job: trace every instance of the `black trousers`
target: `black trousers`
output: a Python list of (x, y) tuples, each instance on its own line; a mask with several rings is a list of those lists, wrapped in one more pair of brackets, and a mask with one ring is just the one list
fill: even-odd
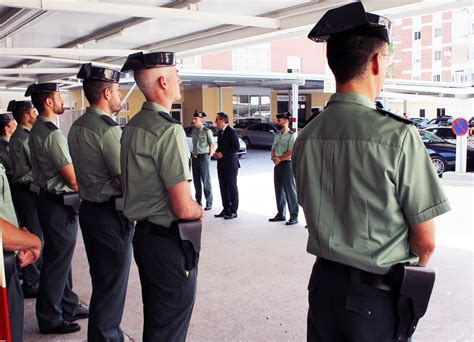
[(211, 183), (210, 170), (210, 158), (208, 154), (198, 154), (196, 157), (192, 156), (192, 164), (193, 180), (195, 191), (195, 198), (198, 203), (202, 205), (202, 194), (204, 188), (204, 195), (206, 199), (206, 204), (212, 207), (213, 200), (213, 196)]
[(120, 327), (123, 312), (127, 289), (132, 251), (131, 243), (134, 229), (129, 229), (128, 224), (124, 218), (119, 216), (112, 202), (108, 201), (102, 204), (97, 204), (86, 201), (82, 201), (79, 212), (79, 220), (90, 269), (92, 285), (92, 294), (90, 302), (90, 312), (88, 324), (88, 341), (124, 341), (123, 333)]
[(274, 184), (276, 199), (278, 214), (281, 217), (285, 217), (286, 204), (288, 204), (290, 215), (290, 219), (297, 220), (298, 216), (299, 209), (298, 205), (295, 181), (292, 170), (292, 166), (290, 161), (283, 161), (274, 167)]
[(238, 169), (234, 170), (231, 169), (229, 170), (224, 169), (224, 170), (218, 168), (218, 176), (222, 202), (224, 210), (227, 214), (233, 213), (237, 213), (239, 202), (239, 197), (237, 183), (237, 179)]
[(77, 234), (77, 222), (71, 222), (71, 215), (72, 207), (64, 206), (59, 199), (52, 199), (43, 192), (40, 193), (38, 204), (38, 215), (43, 232), (44, 237), (43, 258), (43, 264), (41, 274), (37, 301), (36, 302), (36, 314), (39, 326), (41, 330), (49, 330), (61, 324), (63, 320), (74, 315), (77, 311), (79, 300), (77, 296), (72, 290), (72, 281), (71, 262), (76, 242)]
[(4, 252), (5, 271), (8, 307), (11, 337), (13, 342), (22, 342), (23, 340), (24, 305), (23, 292), (20, 283), (16, 262), (16, 257), (14, 252)]
[[(14, 184), (12, 188), (12, 199), (19, 222), (19, 227), (25, 227), (32, 233), (38, 236), (43, 244), (43, 234), (37, 214), (37, 195), (29, 190), (29, 185), (19, 184)], [(36, 291), (39, 285), (40, 273), (42, 262), (42, 256), (36, 262), (22, 269), (23, 281), (22, 285), (25, 290)]]
[(371, 287), (358, 281), (348, 267), (333, 267), (321, 262), (315, 262), (308, 287), (309, 293), (309, 307), (307, 325), (307, 341), (330, 342), (348, 341), (375, 342), (394, 341), (394, 337), (396, 325), (395, 304), (390, 292)]
[(195, 300), (196, 294), (197, 267), (187, 273), (185, 265), (185, 259), (180, 241), (177, 237), (167, 237), (154, 234), (154, 229), (167, 229), (145, 226), (141, 220), (137, 225), (133, 241), (134, 257), (138, 268), (141, 284), (144, 315), (143, 342), (164, 342), (185, 341)]

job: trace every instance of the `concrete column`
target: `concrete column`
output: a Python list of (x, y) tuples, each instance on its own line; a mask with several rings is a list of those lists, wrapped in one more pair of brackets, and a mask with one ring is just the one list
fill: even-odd
[(298, 131), (298, 104), (299, 86), (296, 82), (292, 84), (291, 95), (291, 110), (293, 126), (293, 130), (296, 134)]

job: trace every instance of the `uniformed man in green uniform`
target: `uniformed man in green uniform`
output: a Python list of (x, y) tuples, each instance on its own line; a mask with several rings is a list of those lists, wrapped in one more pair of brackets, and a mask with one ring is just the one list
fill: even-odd
[(205, 211), (212, 209), (213, 197), (210, 173), (210, 158), (212, 155), (214, 150), (213, 135), (211, 130), (207, 127), (203, 125), (201, 120), (208, 116), (203, 112), (195, 112), (193, 116), (192, 145), (193, 145), (192, 156), (192, 164), (193, 178), (195, 190), (195, 198), (200, 206), (202, 203), (202, 193), (204, 187), (204, 195), (206, 199)]
[(274, 183), (277, 208), (278, 212), (275, 217), (269, 219), (270, 222), (286, 221), (285, 212), (286, 203), (288, 203), (290, 217), (285, 225), (293, 225), (298, 223), (298, 215), (299, 209), (297, 200), (296, 187), (291, 164), (292, 151), (296, 136), (289, 127), (289, 121), (291, 118), (291, 114), (287, 112), (277, 114), (277, 123), (279, 130), (275, 136), (271, 152), (271, 158), (274, 164)]
[(174, 221), (179, 220), (192, 220), (202, 218), (205, 211), (192, 199), (189, 182), (191, 177), (189, 171), (190, 153), (183, 128), (169, 113), (173, 102), (180, 99), (180, 80), (175, 64), (175, 54), (171, 52), (156, 52), (147, 54), (139, 53), (130, 55), (122, 68), (122, 72), (133, 70), (135, 82), (146, 98), (141, 110), (131, 119), (124, 129), (121, 142), (121, 166), (124, 183), (125, 215), (129, 220), (138, 220), (133, 242), (134, 256), (138, 267), (142, 289), (142, 297), (144, 312), (144, 322), (143, 341), (185, 341), (196, 293), (197, 267), (187, 271), (185, 257)]
[(7, 177), (11, 185), (12, 177), (12, 167), (11, 162), (9, 158), (9, 146), (10, 138), (16, 129), (17, 125), (11, 113), (0, 114), (0, 161), (4, 166), (6, 170)]
[(88, 317), (88, 308), (80, 304), (77, 296), (72, 289), (72, 280), (71, 263), (77, 236), (77, 224), (73, 207), (65, 204), (64, 196), (78, 191), (75, 175), (66, 140), (55, 124), (58, 115), (64, 114), (63, 102), (59, 90), (59, 85), (55, 83), (30, 84), (24, 96), (31, 96), (32, 102), (40, 114), (31, 131), (29, 141), (29, 146), (31, 153), (32, 170), (34, 182), (41, 188), (37, 210), (44, 238), (43, 263), (36, 306), (36, 313), (41, 334), (63, 334), (75, 332), (80, 330), (80, 325), (71, 321)]
[(293, 164), (299, 200), (305, 213), (309, 234), (307, 250), (318, 257), (309, 283), (308, 341), (392, 341), (395, 337), (397, 321), (389, 276), (395, 264), (404, 263), (423, 266), (427, 264), (434, 250), (434, 225), (433, 218), (448, 211), (450, 206), (415, 126), (409, 121), (375, 107), (374, 102), (382, 88), (388, 66), (390, 29), (391, 23), (387, 18), (365, 12), (362, 3), (356, 2), (328, 11), (309, 34), (309, 38), (316, 41), (327, 41), (327, 60), (336, 80), (336, 93), (331, 96), (325, 109), (301, 131), (294, 145)]
[[(28, 144), (30, 131), (37, 118), (37, 112), (30, 101), (17, 101), (13, 100), (9, 102), (8, 109), (13, 115), (18, 124), (17, 128), (10, 139), (9, 150), (9, 157), (12, 162), (12, 197), (20, 226), (25, 227), (43, 241), (43, 236), (37, 213), (37, 194), (33, 192), (30, 188), (33, 181), (30, 152)], [(22, 287), (25, 298), (34, 298), (37, 296), (42, 260), (40, 257), (38, 261), (22, 270), (23, 280)]]
[(122, 208), (116, 207), (116, 201), (122, 194), (120, 160), (120, 140), (122, 131), (119, 125), (112, 119), (112, 115), (121, 109), (121, 94), (119, 88), (120, 72), (109, 69), (94, 67), (90, 64), (84, 64), (76, 76), (83, 80), (83, 87), (85, 95), (90, 104), (85, 113), (74, 122), (69, 132), (68, 143), (76, 174), (78, 186), (82, 201), (79, 212), (79, 220), (89, 264), (92, 283), (92, 292), (87, 336), (89, 341), (124, 341), (123, 333), (120, 327), (126, 295), (131, 260), (133, 228), (123, 216)]
[(41, 250), (41, 242), (39, 238), (24, 228), (18, 230), (18, 224), (11, 197), (9, 185), (3, 165), (0, 162), (0, 204), (0, 233), (2, 238), (2, 242), (4, 258), (4, 265), (7, 293), (8, 309), (12, 342), (23, 342), (23, 336), (24, 303), (23, 294), (18, 275), (17, 262), (19, 267), (23, 268), (34, 262), (39, 258)]

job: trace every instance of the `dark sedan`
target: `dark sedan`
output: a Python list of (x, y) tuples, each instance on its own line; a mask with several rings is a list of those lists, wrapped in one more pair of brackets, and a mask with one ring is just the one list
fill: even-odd
[[(456, 155), (456, 145), (448, 142), (427, 131), (421, 130), (419, 132), (425, 146), (438, 175), (441, 177), (444, 172), (449, 171), (455, 171)], [(474, 172), (474, 149), (468, 148), (467, 151), (467, 163), (466, 172)]]

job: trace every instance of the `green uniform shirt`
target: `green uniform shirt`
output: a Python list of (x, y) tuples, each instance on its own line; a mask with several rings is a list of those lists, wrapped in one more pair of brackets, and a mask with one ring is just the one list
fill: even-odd
[(0, 136), (0, 163), (2, 163), (5, 169), (7, 174), (11, 175), (12, 171), (11, 164), (9, 157), (9, 140), (3, 136)]
[(29, 146), (31, 153), (32, 168), (34, 183), (38, 185), (43, 189), (52, 193), (59, 194), (65, 192), (74, 192), (68, 185), (60, 173), (59, 170), (65, 166), (72, 163), (66, 139), (56, 126), (47, 118), (40, 115), (31, 130), (29, 141)]
[(207, 127), (203, 126), (198, 130), (195, 126), (192, 130), (192, 138), (193, 152), (192, 150), (193, 155), (204, 154), (209, 153), (209, 146), (213, 144), (213, 139), (212, 131)]
[(131, 220), (147, 220), (158, 225), (169, 227), (173, 221), (177, 219), (170, 206), (167, 190), (177, 184), (191, 179), (189, 169), (190, 161), (190, 153), (182, 126), (168, 114), (165, 108), (153, 102), (145, 102), (141, 109), (129, 122), (124, 129), (121, 142), (121, 161), (125, 202), (124, 215)]
[(73, 123), (69, 132), (68, 139), (69, 148), (74, 165), (80, 195), (82, 199), (94, 202), (104, 202), (110, 199), (111, 196), (121, 195), (121, 188), (119, 183), (115, 177), (121, 174), (120, 165), (120, 140), (122, 132), (120, 126), (113, 121), (107, 114), (100, 110), (95, 108), (87, 108), (86, 112)]
[(9, 150), (9, 158), (13, 161), (12, 166), (13, 179), (13, 183), (30, 184), (33, 180), (31, 164), (30, 151), (28, 144), (30, 130), (26, 127), (20, 124), (15, 131), (11, 137), (10, 141)]
[[(295, 134), (289, 129), (286, 130), (286, 131), (282, 133), (281, 131), (277, 132), (274, 138), (274, 142), (273, 143), (272, 148), (276, 157), (280, 157), (284, 155), (288, 150), (293, 150), (293, 148), (296, 138), (296, 134)], [(291, 156), (290, 158), (287, 160), (291, 160)]]
[[(0, 162), (0, 217), (9, 222), (18, 228), (18, 223), (11, 196), (9, 184), (6, 175), (5, 169)], [(1, 235), (1, 229), (0, 232)]]
[(373, 273), (386, 274), (394, 264), (404, 262), (417, 263), (418, 258), (409, 248), (409, 226), (429, 220), (450, 210), (450, 206), (422, 141), (415, 127), (399, 119), (395, 119), (376, 110), (369, 98), (353, 93), (337, 93), (332, 95), (326, 109), (303, 129), (296, 140), (293, 153), (293, 166), (298, 192), (299, 202), (303, 207), (308, 225), (309, 235), (307, 249), (309, 253)]

